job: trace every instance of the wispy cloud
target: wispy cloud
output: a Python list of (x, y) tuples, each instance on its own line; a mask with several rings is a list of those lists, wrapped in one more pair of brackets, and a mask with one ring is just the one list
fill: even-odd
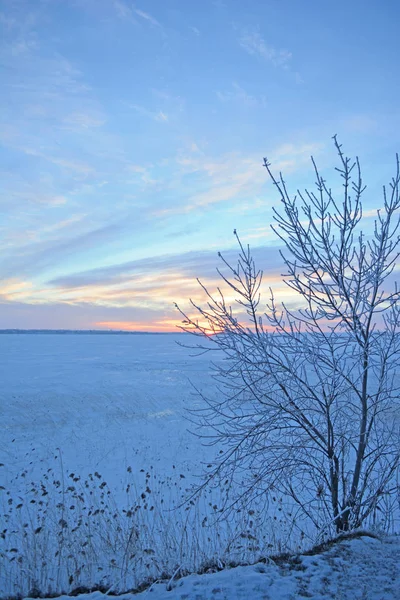
[(245, 89), (236, 82), (232, 82), (232, 90), (221, 91), (217, 91), (216, 94), (218, 98), (222, 103), (231, 102), (237, 102), (242, 105), (248, 108), (253, 108), (259, 106), (265, 107), (267, 105), (265, 96), (257, 97), (248, 93)]
[(35, 237), (39, 239), (44, 235), (54, 234), (54, 232), (58, 232), (61, 230), (69, 229), (72, 226), (76, 227), (76, 224), (82, 221), (86, 216), (85, 214), (73, 214), (72, 216), (62, 220), (56, 222), (50, 225), (44, 226), (44, 227), (33, 232)]
[(170, 90), (154, 88), (152, 88), (151, 91), (153, 95), (159, 103), (161, 101), (165, 108), (163, 112), (171, 113), (176, 116), (183, 112), (186, 103), (185, 98), (180, 95), (173, 94)]
[[(0, 328), (13, 328), (30, 329), (34, 328), (53, 329), (95, 329), (114, 328), (96, 324), (110, 322), (130, 323), (135, 322), (148, 325), (149, 329), (142, 326), (141, 330), (151, 330), (151, 325), (156, 321), (161, 321), (159, 313), (155, 312), (151, 308), (137, 307), (110, 307), (88, 303), (45, 302), (39, 303), (30, 303), (15, 300), (11, 301), (1, 300), (0, 323)], [(171, 318), (175, 314), (171, 307)], [(173, 324), (168, 330), (175, 330)], [(157, 330), (165, 329), (161, 325)], [(124, 329), (121, 325), (118, 329)]]
[[(7, 301), (39, 303), (50, 302), (54, 303), (63, 302), (70, 304), (82, 303), (114, 307), (143, 307), (156, 311), (170, 310), (174, 302), (187, 303), (189, 298), (201, 302), (204, 295), (196, 279), (198, 276), (213, 292), (220, 283), (216, 267), (225, 268), (214, 252), (192, 252), (181, 254), (160, 256), (116, 265), (57, 278), (39, 286), (32, 284), (28, 277), (10, 278), (4, 280), (0, 292), (0, 299)], [(280, 280), (279, 269), (279, 256), (277, 248), (255, 248), (254, 257), (259, 264), (266, 263), (273, 264), (275, 268), (268, 268), (268, 286), (274, 282), (278, 285)], [(237, 264), (237, 249), (224, 252), (224, 257), (233, 264)], [(231, 289), (226, 288), (226, 299), (232, 303), (235, 299)]]
[[(194, 251), (175, 254), (162, 255), (114, 265), (82, 272), (53, 279), (47, 283), (53, 287), (73, 290), (92, 287), (118, 287), (121, 291), (121, 285), (141, 283), (141, 293), (151, 287), (163, 287), (163, 281), (173, 282), (175, 277), (178, 277), (180, 286), (183, 280), (196, 284), (196, 277), (210, 281), (218, 278), (216, 267), (221, 266), (216, 251)], [(253, 254), (256, 262), (275, 266), (268, 269), (270, 278), (278, 278), (281, 269), (279, 247), (261, 246), (254, 249)], [(238, 251), (236, 247), (223, 252), (224, 258), (233, 264), (237, 261)]]
[(135, 104), (128, 104), (129, 107), (134, 110), (139, 114), (158, 122), (168, 122), (169, 118), (168, 115), (161, 110), (157, 111), (153, 111), (149, 110), (142, 106)]
[(14, 278), (3, 279), (1, 282), (1, 289), (0, 296), (3, 300), (12, 300), (20, 294), (28, 296), (33, 287), (32, 282), (26, 281), (13, 277)]
[(292, 56), (290, 52), (284, 49), (277, 49), (267, 44), (261, 35), (258, 31), (253, 31), (251, 32), (246, 32), (240, 37), (239, 42), (240, 46), (249, 54), (260, 58), (270, 63), (275, 66), (286, 68)]
[(73, 232), (66, 239), (57, 235), (52, 239), (38, 242), (34, 241), (16, 248), (12, 255), (2, 257), (0, 261), (0, 277), (7, 278), (15, 275), (21, 278), (29, 276), (33, 273), (38, 277), (48, 270), (58, 266), (72, 257), (82, 256), (105, 243), (109, 243), (116, 239), (127, 226), (124, 222), (117, 222), (81, 232), (77, 234)]
[(81, 175), (86, 176), (94, 171), (94, 168), (87, 164), (75, 160), (62, 157), (54, 156), (48, 153), (42, 152), (36, 148), (22, 147), (18, 149), (28, 155), (37, 157), (61, 167), (65, 169), (73, 171)]
[(143, 19), (149, 22), (153, 25), (156, 26), (160, 26), (160, 23), (152, 16), (148, 13), (139, 9), (136, 9), (135, 7), (134, 12), (135, 14), (139, 16)]
[(113, 0), (113, 5), (117, 14), (118, 17), (124, 19), (128, 18), (132, 16), (132, 8), (125, 3), (120, 0)]
[[(11, 35), (0, 46), (1, 58), (8, 74), (3, 87), (3, 93), (0, 99), (0, 142), (10, 151), (23, 153), (28, 156), (51, 164), (85, 178), (94, 172), (94, 168), (85, 160), (81, 160), (83, 142), (71, 150), (69, 140), (64, 139), (72, 132), (79, 132), (83, 136), (85, 131), (100, 127), (106, 120), (94, 98), (89, 87), (85, 82), (82, 72), (68, 59), (56, 52), (47, 52), (42, 45), (26, 44), (23, 57), (11, 50), (16, 37)], [(30, 175), (31, 179), (37, 179), (38, 167), (37, 162)], [(23, 27), (24, 35), (29, 40), (30, 30), (28, 25)], [(41, 164), (40, 171), (43, 175), (43, 169)], [(59, 191), (54, 195), (62, 196)]]
[(346, 132), (355, 133), (370, 133), (378, 129), (378, 124), (377, 120), (370, 115), (362, 114), (354, 115), (345, 118), (340, 124), (341, 128), (342, 126)]
[(49, 284), (58, 287), (67, 287), (71, 289), (92, 286), (98, 286), (119, 285), (131, 281), (135, 278), (142, 278), (151, 277), (157, 280), (159, 274), (164, 274), (170, 278), (171, 273), (179, 271), (184, 276), (190, 276), (194, 278), (198, 276), (210, 277), (215, 276), (216, 252), (199, 251), (157, 256), (118, 264), (110, 266), (94, 269), (50, 280)]
[(119, 18), (126, 20), (133, 20), (135, 15), (146, 21), (154, 26), (161, 27), (160, 23), (150, 14), (132, 5), (126, 3), (121, 0), (113, 0), (113, 5), (116, 13)]
[(97, 113), (90, 113), (78, 111), (74, 111), (63, 118), (63, 122), (67, 128), (70, 128), (74, 130), (83, 128), (84, 129), (88, 129), (100, 127), (104, 124), (106, 120), (103, 114)]
[[(262, 156), (266, 153), (260, 150), (260, 152), (245, 156), (238, 153), (227, 153), (217, 159), (197, 153), (179, 156), (177, 162), (183, 174), (192, 174), (201, 180), (201, 190), (196, 193), (188, 193), (185, 201), (167, 207), (158, 208), (153, 211), (155, 216), (186, 214), (196, 211), (200, 211), (222, 203), (227, 203), (235, 199), (248, 199), (259, 195), (263, 187), (268, 181), (265, 170), (262, 166)], [(273, 166), (276, 172), (283, 171), (289, 173), (299, 169), (310, 163), (310, 156), (320, 148), (320, 144), (312, 143), (310, 144), (283, 144), (267, 153), (274, 157)], [(254, 205), (249, 205), (249, 210), (254, 209)]]
[[(45, 206), (52, 206), (54, 207), (64, 205), (69, 201), (66, 196), (59, 194), (54, 195), (47, 192), (43, 192), (36, 188), (36, 190), (30, 186), (25, 186), (25, 189), (23, 188), (18, 191), (14, 190), (12, 202), (15, 202), (15, 209), (19, 205), (28, 203), (29, 204)], [(3, 206), (8, 206), (5, 202)]]
[[(192, 252), (180, 254), (155, 257), (144, 260), (130, 262), (58, 278), (38, 287), (33, 285), (28, 279), (19, 279), (13, 278), (5, 281), (0, 291), (0, 301), (3, 307), (6, 302), (12, 302), (15, 307), (30, 305), (35, 312), (41, 304), (51, 306), (50, 311), (70, 313), (73, 306), (79, 307), (81, 313), (85, 313), (91, 317), (86, 325), (109, 329), (146, 330), (173, 330), (181, 323), (181, 318), (174, 308), (175, 301), (190, 313), (189, 297), (199, 304), (205, 303), (204, 292), (195, 278), (200, 277), (212, 294), (217, 292), (218, 286), (223, 290), (227, 303), (233, 305), (235, 314), (241, 315), (241, 308), (235, 305), (235, 293), (222, 283), (216, 269), (218, 265), (224, 272), (226, 268), (214, 252)], [(253, 255), (259, 266), (272, 265), (265, 274), (263, 288), (266, 293), (271, 284), (285, 299), (292, 293), (282, 285), (280, 274), (281, 262), (278, 248), (268, 247), (255, 248)], [(237, 259), (237, 248), (224, 253), (224, 257), (234, 266)]]

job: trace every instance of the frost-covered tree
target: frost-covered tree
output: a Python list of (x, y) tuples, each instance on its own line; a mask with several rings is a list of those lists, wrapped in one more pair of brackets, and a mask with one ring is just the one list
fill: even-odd
[(284, 281), (298, 299), (297, 306), (278, 304), (271, 290), (265, 305), (261, 301), (262, 272), (256, 268), (250, 248), (243, 245), (235, 231), (239, 249), (238, 262), (233, 265), (221, 256), (222, 268), (218, 272), (228, 290), (237, 297), (232, 307), (220, 288), (215, 296), (200, 282), (207, 300), (203, 307), (193, 301), (191, 315), (179, 309), (184, 318), (182, 329), (205, 339), (196, 346), (221, 350), (225, 359), (213, 365), (218, 391), (213, 397), (204, 397), (204, 407), (191, 414), (212, 443), (218, 444), (218, 452), (203, 484), (218, 480), (229, 481), (232, 502), (270, 496), (278, 492), (285, 494), (316, 527), (333, 527), (338, 533), (369, 523), (398, 490), (396, 480), (399, 464), (399, 387), (396, 373), (400, 359), (400, 315), (399, 290), (394, 282), (400, 247), (400, 173), (398, 156), (396, 172), (388, 187), (383, 188), (382, 207), (377, 210), (373, 232), (363, 231), (362, 197), (365, 189), (358, 159), (353, 161), (345, 156), (335, 136), (339, 165), (336, 169), (343, 186), (340, 198), (332, 192), (312, 159), (316, 180), (314, 191), (299, 192), (292, 199), (282, 175), (275, 177), (267, 160), (264, 165), (280, 196), (280, 208), (274, 210), (273, 230), (283, 243), (282, 257), (285, 265)]

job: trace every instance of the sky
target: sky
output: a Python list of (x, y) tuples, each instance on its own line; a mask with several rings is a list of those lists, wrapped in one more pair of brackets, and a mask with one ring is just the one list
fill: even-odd
[(332, 2), (289, 0), (139, 0), (0, 0), (0, 329), (110, 329), (174, 331), (181, 319), (174, 306), (175, 301), (186, 309), (189, 297), (201, 303), (204, 296), (196, 281), (197, 276), (213, 289), (217, 283), (218, 251), (234, 262), (238, 250), (233, 231), (253, 247), (266, 284), (285, 300), (289, 292), (282, 283), (278, 241), (271, 230), (272, 209), (280, 200), (262, 165), (266, 156), (277, 174), (281, 169), (291, 191), (314, 184), (310, 158), (313, 154), (324, 176), (339, 190), (332, 136), (337, 134), (346, 154), (360, 156), (366, 184), (365, 205), (367, 213), (382, 205), (381, 186), (394, 174), (395, 152), (400, 150), (399, 3), (395, 0), (339, 0)]

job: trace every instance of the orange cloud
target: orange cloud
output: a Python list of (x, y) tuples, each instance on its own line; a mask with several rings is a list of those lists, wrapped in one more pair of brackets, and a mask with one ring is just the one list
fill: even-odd
[(182, 322), (178, 319), (175, 321), (170, 319), (163, 321), (156, 321), (152, 323), (147, 323), (135, 321), (103, 321), (94, 323), (94, 327), (103, 329), (125, 331), (158, 332), (178, 332), (178, 325)]
[(33, 286), (31, 282), (18, 279), (14, 278), (4, 280), (1, 282), (0, 297), (6, 300), (11, 300), (19, 296), (29, 295), (32, 290)]

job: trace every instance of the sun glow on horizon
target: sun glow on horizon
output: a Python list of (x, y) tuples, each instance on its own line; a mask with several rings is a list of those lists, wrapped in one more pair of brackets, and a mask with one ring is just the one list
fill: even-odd
[(142, 332), (168, 333), (179, 332), (179, 326), (181, 322), (177, 320), (176, 323), (169, 321), (158, 321), (153, 323), (149, 323), (130, 321), (116, 321), (98, 322), (94, 323), (94, 327), (106, 330), (119, 331)]

